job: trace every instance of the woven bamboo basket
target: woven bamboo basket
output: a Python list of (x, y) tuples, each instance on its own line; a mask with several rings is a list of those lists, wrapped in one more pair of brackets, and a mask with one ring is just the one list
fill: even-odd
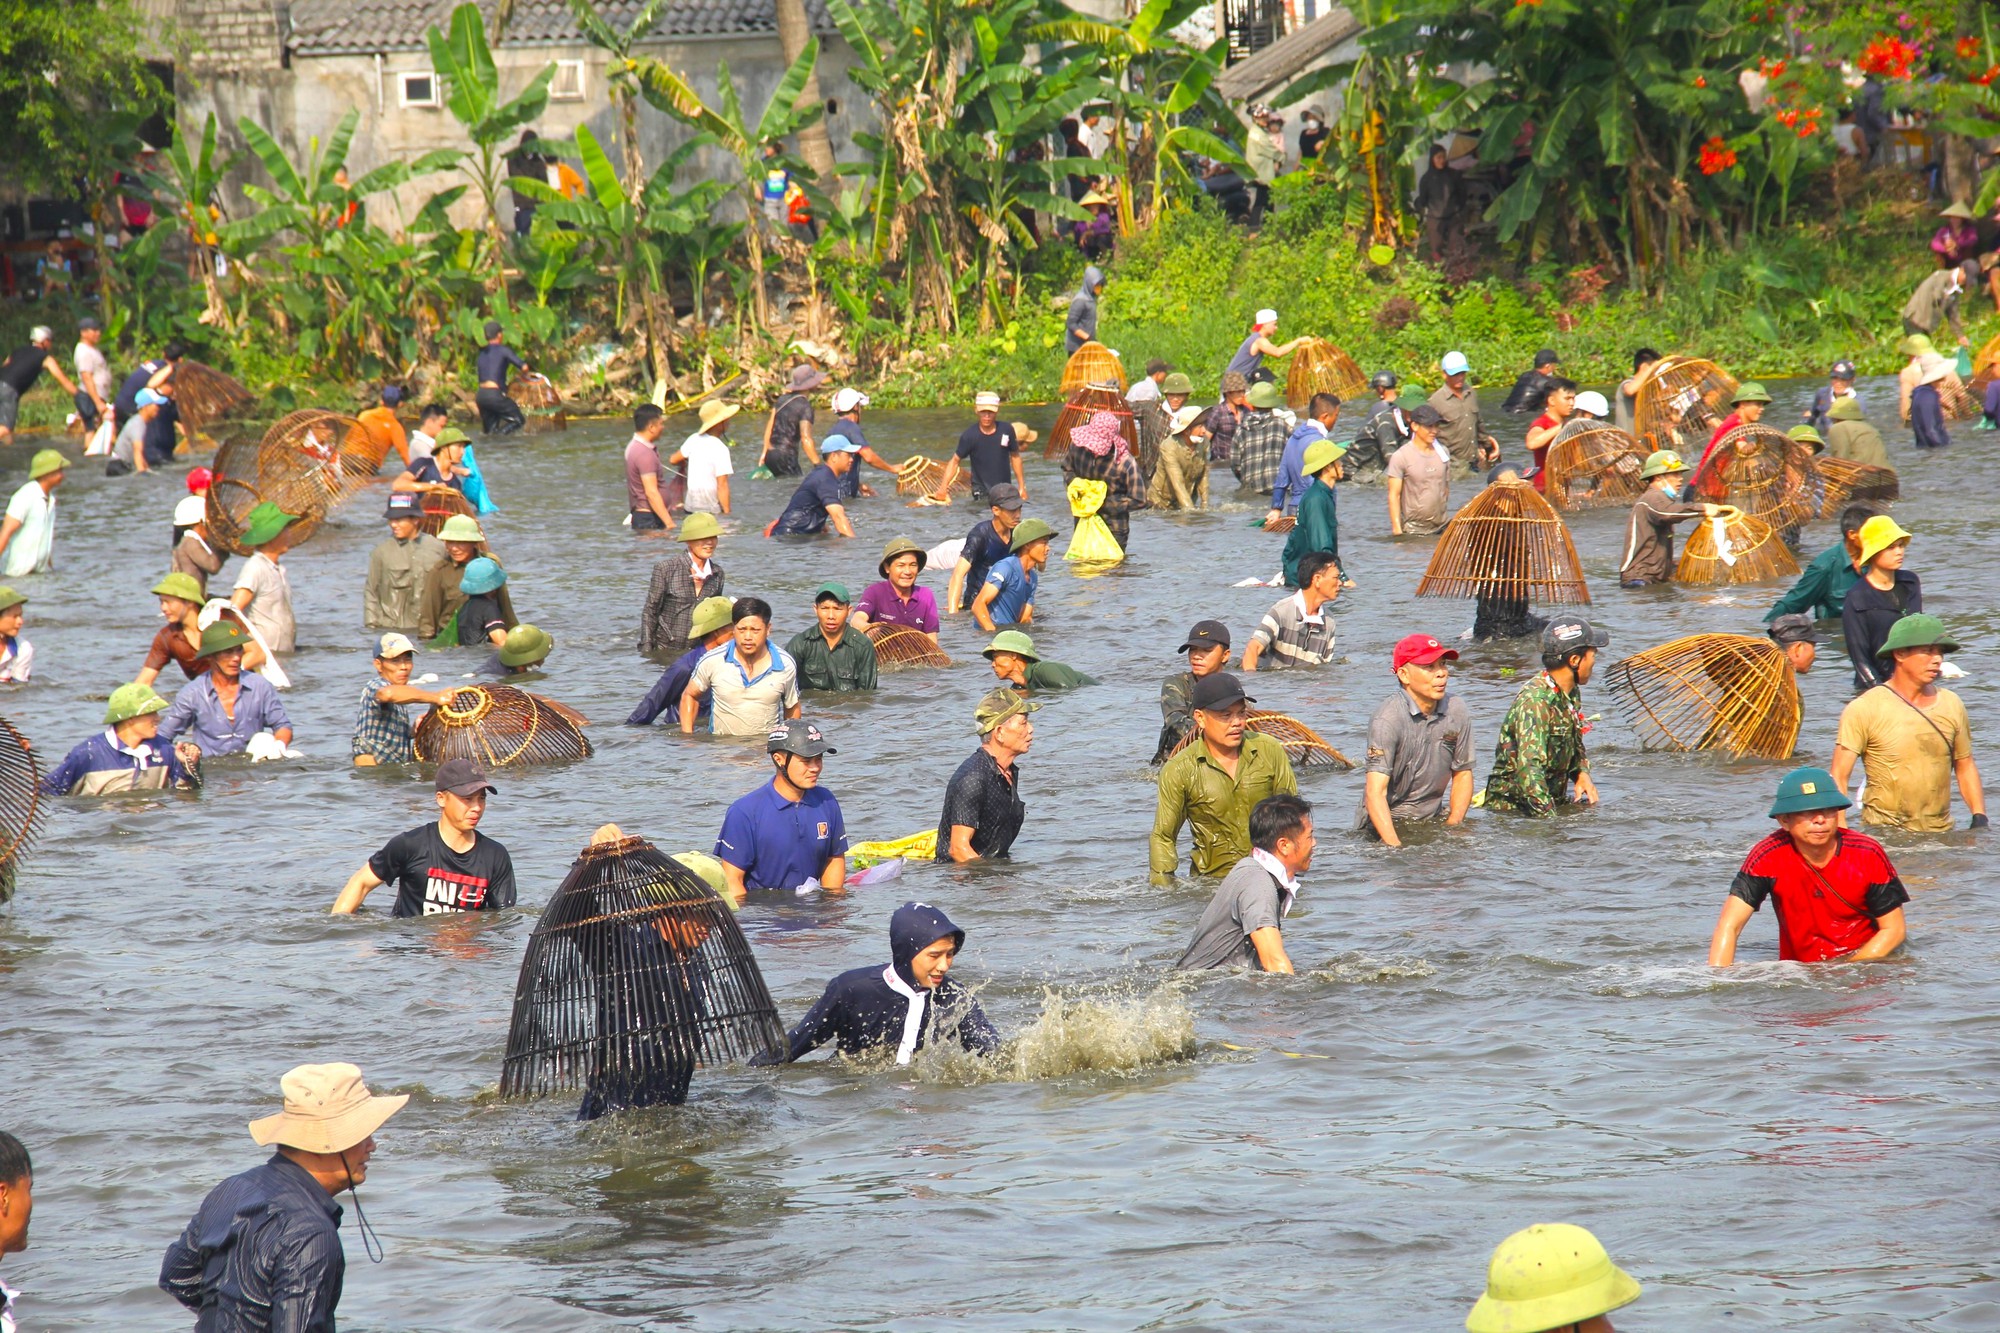
[(1417, 590), (1417, 596), (1517, 599), (1546, 604), (1589, 604), (1589, 593), (1570, 534), (1554, 507), (1528, 483), (1511, 477), (1488, 486), (1453, 517), (1442, 532)]
[(683, 1103), (694, 1070), (757, 1057), (778, 1058), (785, 1049), (785, 1034), (753, 953), (731, 910), (699, 875), (645, 840), (606, 826), (578, 858), (542, 912), (528, 943), (519, 973), (500, 1083), (502, 1097), (520, 1098), (582, 1092), (584, 1119), (617, 1110)]
[(1972, 394), (1983, 402), (1986, 388), (1996, 377), (2000, 377), (2000, 335), (1988, 341), (1979, 351), (1974, 359), (1974, 372), (1969, 386)]
[(1121, 433), (1136, 456), (1139, 450), (1139, 432), (1134, 414), (1121, 393), (1100, 385), (1083, 387), (1070, 395), (1050, 431), (1044, 453), (1045, 459), (1055, 459), (1069, 448), (1071, 432), (1101, 410), (1111, 412), (1118, 419)]
[(308, 408), (289, 414), (272, 425), (260, 440), (232, 439), (222, 445), (215, 454), (207, 520), (211, 538), (232, 554), (249, 555), (240, 540), (245, 520), (257, 503), (268, 501), (299, 517), (290, 529), (290, 545), (295, 548), (314, 535), (332, 509), (364, 486), (376, 467), (368, 462), (376, 448), (358, 419)]
[[(1760, 517), (1727, 506), (1718, 519), (1704, 519), (1688, 537), (1675, 571), (1675, 581), (1696, 585), (1726, 585), (1755, 583), (1799, 573), (1798, 561), (1770, 523)], [(1723, 525), (1725, 542), (1718, 547), (1715, 529), (1718, 520)]]
[(1740, 425), (1723, 436), (1695, 472), (1690, 486), (1696, 495), (1710, 502), (1732, 506), (1779, 529), (1798, 526), (1818, 516), (1823, 504), (1824, 482), (1810, 447), (1760, 422)]
[(910, 626), (871, 622), (863, 630), (875, 647), (878, 666), (884, 669), (946, 667), (952, 665), (951, 659), (927, 634)]
[(435, 705), (418, 723), (414, 735), (416, 758), (424, 764), (438, 764), (454, 758), (466, 758), (485, 768), (558, 762), (591, 757), (593, 748), (576, 723), (527, 691), (501, 684), (460, 687), (450, 704)]
[(578, 729), (591, 725), (589, 718), (575, 709), (542, 695), (523, 690), (542, 708), (552, 711)]
[(1638, 389), (1635, 402), (1635, 433), (1649, 451), (1665, 449), (1698, 456), (1715, 429), (1731, 410), (1730, 399), (1738, 388), (1736, 381), (1713, 362), (1697, 358), (1673, 356), (1661, 360)]
[(14, 898), (21, 861), (39, 834), (46, 812), (46, 798), (41, 786), (43, 775), (29, 741), (9, 720), (0, 717), (0, 904)]
[(256, 400), (243, 384), (231, 376), (202, 363), (183, 358), (175, 367), (171, 380), (174, 400), (181, 419), (191, 433), (201, 431), (221, 418), (254, 405)]
[(1942, 410), (1948, 421), (1958, 422), (1975, 420), (1983, 416), (1983, 398), (1972, 393), (1965, 384), (1954, 374), (1937, 383)]
[[(912, 456), (900, 464), (896, 486), (897, 493), (903, 495), (935, 495), (947, 469), (945, 463), (919, 456)], [(957, 496), (970, 494), (971, 478), (966, 469), (961, 469), (950, 486), (950, 495)]]
[(447, 490), (422, 492), (420, 498), (421, 515), (418, 528), (435, 537), (450, 517), (460, 515), (477, 518), (476, 506), (459, 491)]
[(1824, 519), (1836, 518), (1842, 507), (1853, 501), (1892, 502), (1899, 498), (1900, 486), (1898, 475), (1893, 469), (1822, 455), (1815, 458), (1814, 462), (1822, 477), (1824, 494), (1818, 517)]
[[(1245, 727), (1279, 741), (1293, 766), (1310, 768), (1333, 767), (1351, 770), (1355, 765), (1344, 754), (1330, 745), (1309, 726), (1288, 715), (1268, 710), (1248, 710)], [(1169, 754), (1176, 754), (1193, 742), (1199, 733), (1196, 729), (1183, 738)]]
[(1681, 751), (1719, 750), (1739, 758), (1746, 754), (1775, 761), (1791, 758), (1801, 726), (1802, 705), (1794, 671), (1781, 648), (1766, 638), (1732, 634), (1704, 633), (1673, 640), (1611, 666), (1607, 684), (1616, 703), (1648, 748)]
[(1078, 389), (1093, 385), (1114, 385), (1121, 399), (1129, 384), (1121, 360), (1115, 351), (1093, 340), (1084, 344), (1066, 360), (1059, 391), (1066, 397)]
[(567, 416), (563, 398), (556, 386), (543, 375), (528, 375), (516, 380), (510, 387), (510, 395), (524, 412), (524, 431), (531, 433), (567, 430)]
[(1639, 475), (1649, 451), (1636, 437), (1609, 424), (1586, 418), (1573, 418), (1564, 424), (1549, 448), (1545, 463), (1546, 497), (1557, 510), (1577, 510), (1630, 504), (1646, 489), (1646, 483)]
[(1316, 393), (1332, 393), (1344, 401), (1358, 399), (1366, 392), (1366, 377), (1353, 359), (1335, 344), (1319, 338), (1308, 338), (1292, 355), (1287, 375), (1286, 390), (1288, 405), (1296, 412), (1303, 412)]

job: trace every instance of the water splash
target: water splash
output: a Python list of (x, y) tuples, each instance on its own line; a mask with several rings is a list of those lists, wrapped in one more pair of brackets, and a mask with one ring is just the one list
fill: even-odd
[(980, 1058), (953, 1047), (926, 1045), (913, 1062), (912, 1071), (923, 1082), (962, 1086), (984, 1083), (1041, 1081), (1094, 1072), (1126, 1073), (1192, 1059), (1196, 1052), (1194, 1016), (1179, 987), (1168, 983), (1144, 994), (1099, 994), (1076, 996), (1045, 988), (1041, 1013), (991, 1057)]
[(1366, 984), (1424, 979), (1436, 974), (1437, 967), (1424, 958), (1396, 956), (1381, 958), (1355, 953), (1336, 957), (1325, 966), (1310, 970), (1307, 974), (1312, 980)]

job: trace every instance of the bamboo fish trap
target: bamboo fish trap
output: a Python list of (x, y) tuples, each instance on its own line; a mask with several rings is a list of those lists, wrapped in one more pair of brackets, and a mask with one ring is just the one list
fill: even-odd
[(1120, 431), (1134, 455), (1138, 455), (1140, 443), (1137, 422), (1122, 393), (1103, 385), (1082, 387), (1070, 395), (1050, 431), (1044, 454), (1045, 459), (1054, 459), (1068, 449), (1072, 431), (1100, 411), (1112, 413), (1118, 420)]
[(567, 418), (562, 395), (553, 383), (542, 375), (529, 375), (516, 380), (510, 387), (510, 395), (523, 411), (527, 428), (532, 433), (567, 430)]
[(1644, 491), (1646, 484), (1639, 475), (1649, 451), (1636, 437), (1609, 424), (1585, 418), (1573, 418), (1565, 424), (1550, 447), (1545, 461), (1546, 497), (1557, 510), (1577, 510), (1630, 504)]
[(1067, 397), (1078, 389), (1093, 385), (1114, 385), (1121, 399), (1129, 384), (1119, 354), (1101, 343), (1093, 341), (1084, 344), (1066, 360), (1059, 391)]
[(1552, 505), (1528, 483), (1511, 477), (1488, 486), (1446, 524), (1416, 592), (1420, 596), (1531, 601), (1546, 604), (1589, 604), (1589, 593), (1570, 534)]
[[(946, 465), (936, 460), (913, 455), (899, 466), (896, 488), (899, 495), (935, 496), (946, 472)], [(950, 494), (954, 496), (969, 494), (972, 480), (966, 470), (962, 469), (952, 482)]]
[(223, 444), (215, 455), (208, 509), (209, 535), (230, 554), (249, 555), (239, 540), (248, 514), (259, 502), (268, 501), (299, 517), (290, 529), (293, 548), (303, 543), (319, 528), (330, 511), (367, 483), (381, 462), (365, 427), (355, 418), (315, 409), (297, 410), (273, 424), (260, 440), (233, 439)]
[(1725, 434), (1695, 472), (1690, 486), (1697, 496), (1710, 502), (1732, 506), (1779, 529), (1795, 527), (1817, 517), (1822, 507), (1824, 481), (1808, 446), (1762, 423), (1745, 423)]
[(1366, 378), (1356, 362), (1339, 347), (1324, 339), (1309, 338), (1292, 354), (1286, 381), (1287, 404), (1296, 412), (1304, 411), (1316, 393), (1332, 393), (1344, 401), (1360, 398), (1366, 391)]
[(1635, 432), (1649, 451), (1666, 450), (1698, 456), (1716, 427), (1731, 410), (1729, 400), (1738, 388), (1736, 381), (1712, 361), (1679, 356), (1662, 359), (1637, 390), (1635, 402)]
[(447, 490), (421, 492), (419, 529), (435, 537), (450, 517), (460, 515), (477, 518), (476, 506), (458, 490)]
[[(1307, 725), (1288, 715), (1268, 710), (1249, 710), (1246, 719), (1246, 729), (1260, 733), (1280, 742), (1294, 767), (1351, 769), (1356, 765), (1341, 752), (1333, 747)], [(1191, 744), (1199, 732), (1192, 729), (1169, 753), (1176, 754)]]
[(454, 758), (465, 758), (485, 768), (560, 762), (591, 757), (593, 748), (568, 709), (560, 712), (535, 695), (510, 685), (494, 684), (458, 688), (451, 703), (435, 705), (418, 723), (414, 735), (416, 759), (425, 764), (438, 764)]
[(1974, 369), (1969, 388), (1972, 394), (1983, 401), (1986, 388), (1995, 378), (2000, 378), (2000, 336), (1996, 336), (1983, 346), (1974, 359)]
[(878, 666), (885, 669), (950, 667), (951, 660), (929, 635), (911, 626), (871, 621), (863, 631), (874, 645)]
[(1731, 634), (1705, 633), (1677, 639), (1644, 651), (1610, 667), (1608, 686), (1617, 706), (1641, 737), (1645, 748), (1681, 751), (1720, 750), (1737, 759), (1747, 754), (1770, 760), (1791, 758), (1802, 723), (1802, 705), (1794, 671), (1781, 648), (1765, 638)]
[(1953, 374), (1936, 384), (1943, 413), (1949, 421), (1959, 422), (1975, 420), (1983, 416), (1983, 399), (1969, 390), (1966, 385)]
[(1698, 585), (1749, 584), (1799, 573), (1796, 558), (1767, 520), (1727, 506), (1719, 517), (1702, 520), (1687, 539), (1675, 572), (1675, 581)]
[(175, 366), (171, 379), (173, 398), (182, 421), (191, 433), (201, 431), (220, 418), (254, 405), (255, 398), (240, 381), (229, 375), (202, 363), (183, 358)]
[(14, 898), (21, 860), (38, 835), (46, 813), (46, 794), (42, 787), (43, 772), (27, 738), (8, 720), (0, 717), (0, 905)]
[(1822, 477), (1824, 494), (1818, 517), (1822, 519), (1836, 518), (1842, 507), (1853, 501), (1891, 502), (1899, 498), (1900, 486), (1898, 475), (1893, 469), (1822, 455), (1813, 460)]
[(528, 943), (519, 973), (500, 1083), (502, 1097), (521, 1098), (582, 1092), (579, 1119), (593, 1119), (609, 1111), (683, 1103), (694, 1071), (755, 1057), (780, 1058), (786, 1036), (753, 953), (730, 909), (698, 874), (647, 841), (606, 825), (578, 858), (543, 910)]

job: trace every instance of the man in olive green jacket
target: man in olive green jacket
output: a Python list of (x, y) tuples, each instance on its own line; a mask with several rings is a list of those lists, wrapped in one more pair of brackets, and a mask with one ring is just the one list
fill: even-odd
[(1168, 882), (1178, 867), (1177, 837), (1183, 823), (1192, 829), (1191, 867), (1199, 875), (1222, 875), (1250, 852), (1249, 814), (1260, 800), (1275, 793), (1296, 794), (1298, 789), (1290, 760), (1280, 742), (1246, 727), (1249, 700), (1235, 674), (1219, 672), (1197, 679), (1192, 697), (1197, 738), (1167, 762), (1160, 772), (1155, 823), (1150, 842), (1149, 862), (1154, 883)]

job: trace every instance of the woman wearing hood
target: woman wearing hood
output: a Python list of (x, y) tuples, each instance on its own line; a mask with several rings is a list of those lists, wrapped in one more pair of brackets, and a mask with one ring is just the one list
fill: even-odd
[(953, 1040), (967, 1050), (985, 1056), (997, 1051), (1001, 1038), (970, 993), (947, 975), (966, 935), (942, 911), (925, 903), (910, 902), (895, 910), (890, 925), (893, 962), (885, 968), (866, 966), (837, 975), (805, 1018), (790, 1031), (784, 1063), (795, 1062), (831, 1039), (842, 1055), (857, 1055), (876, 1047), (894, 1047), (897, 1065), (907, 1065), (932, 1037)]
[(1098, 319), (1098, 298), (1105, 286), (1105, 274), (1096, 264), (1085, 267), (1080, 289), (1071, 301), (1066, 319), (1065, 334), (1065, 352), (1071, 355), (1087, 342), (1097, 341)]

